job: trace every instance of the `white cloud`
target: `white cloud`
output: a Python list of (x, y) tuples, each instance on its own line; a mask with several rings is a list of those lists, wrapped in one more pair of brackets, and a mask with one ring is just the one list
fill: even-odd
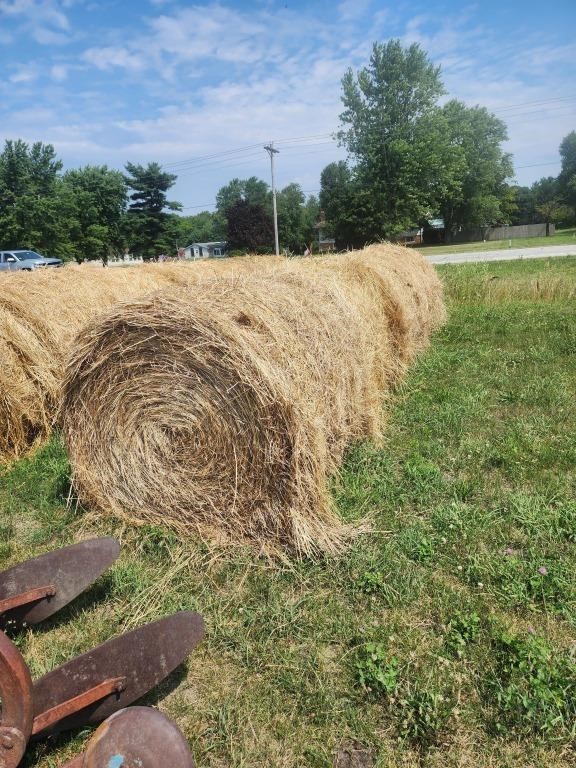
[(52, 79), (56, 82), (62, 82), (66, 80), (68, 76), (68, 67), (64, 65), (59, 64), (57, 65), (53, 65), (50, 70), (50, 75)]
[(164, 14), (147, 20), (147, 33), (128, 38), (124, 47), (114, 46), (92, 47), (84, 52), (83, 59), (101, 69), (117, 68), (132, 71), (140, 71), (147, 68), (154, 69), (165, 79), (177, 75), (176, 68), (185, 63), (203, 63), (210, 60), (246, 65), (260, 61), (270, 53), (269, 47), (262, 47), (263, 37), (268, 31), (264, 24), (253, 20), (251, 15), (242, 14), (231, 8), (216, 4), (206, 6), (194, 6), (176, 11), (171, 15)]
[(343, 0), (337, 7), (338, 14), (341, 20), (346, 21), (354, 20), (360, 18), (365, 15), (372, 3), (372, 0)]
[(116, 68), (121, 68), (132, 72), (143, 71), (148, 65), (146, 58), (143, 54), (123, 48), (119, 46), (107, 46), (105, 47), (96, 47), (88, 49), (82, 55), (83, 60), (93, 65), (102, 70), (110, 70)]
[(0, 18), (5, 17), (12, 19), (21, 24), (22, 30), (27, 32), (35, 41), (43, 45), (61, 44), (69, 39), (70, 26), (68, 18), (62, 9), (68, 5), (57, 0), (0, 0)]
[(32, 82), (38, 78), (38, 72), (35, 66), (31, 65), (32, 66), (23, 67), (19, 68), (14, 74), (9, 77), (9, 82), (16, 84), (28, 83)]

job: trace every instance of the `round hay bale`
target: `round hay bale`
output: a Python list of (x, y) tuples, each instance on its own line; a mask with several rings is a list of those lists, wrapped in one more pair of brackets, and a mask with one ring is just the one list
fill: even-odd
[(63, 362), (69, 346), (76, 333), (87, 320), (118, 299), (141, 295), (163, 286), (187, 284), (199, 271), (187, 265), (146, 265), (136, 267), (99, 269), (87, 266), (23, 273), (1, 274), (0, 282), (0, 459), (9, 460), (24, 454), (47, 439), (54, 421), (62, 375)]
[[(73, 468), (75, 486), (83, 503), (133, 522), (162, 524), (222, 541), (255, 541), (267, 549), (286, 548), (303, 555), (338, 552), (361, 527), (342, 524), (331, 503), (326, 480), (337, 470), (346, 446), (360, 438), (378, 439), (382, 424), (382, 399), (403, 368), (389, 315), (392, 307), (399, 312), (403, 294), (375, 281), (371, 259), (363, 273), (361, 254), (329, 260), (276, 261), (274, 271), (200, 281), (186, 289), (167, 291), (114, 307), (82, 330), (74, 344), (64, 378), (60, 423)], [(408, 337), (418, 313), (402, 315)], [(411, 334), (419, 340), (426, 331), (420, 327)]]

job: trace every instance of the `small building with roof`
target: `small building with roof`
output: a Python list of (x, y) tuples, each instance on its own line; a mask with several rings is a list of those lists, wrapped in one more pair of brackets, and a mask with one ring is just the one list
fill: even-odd
[(214, 242), (192, 243), (184, 248), (184, 258), (189, 259), (224, 258), (227, 256), (227, 241), (212, 241)]

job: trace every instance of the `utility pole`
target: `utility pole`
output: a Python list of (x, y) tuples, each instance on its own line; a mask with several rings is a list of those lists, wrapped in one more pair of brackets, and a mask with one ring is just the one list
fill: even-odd
[(276, 256), (279, 256), (279, 249), (278, 228), (277, 215), (276, 192), (274, 174), (274, 155), (280, 152), (274, 148), (273, 142), (269, 142), (271, 143), (263, 148), (269, 153), (271, 162), (271, 174), (272, 184), (273, 206), (274, 226), (275, 240), (275, 250)]

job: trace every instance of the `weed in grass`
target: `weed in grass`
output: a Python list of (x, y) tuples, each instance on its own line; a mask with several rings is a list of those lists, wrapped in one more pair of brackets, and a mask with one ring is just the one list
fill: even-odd
[(379, 567), (371, 567), (361, 573), (355, 580), (353, 584), (353, 591), (362, 593), (370, 596), (372, 600), (376, 600), (387, 608), (402, 607), (406, 608), (416, 600), (424, 588), (424, 580), (425, 574), (418, 564), (409, 559), (393, 542), (383, 549)]
[(169, 556), (177, 547), (179, 539), (176, 533), (168, 529), (160, 528), (159, 526), (145, 525), (141, 527), (141, 545), (143, 553), (162, 558), (165, 554)]
[(389, 655), (386, 645), (382, 643), (372, 642), (360, 647), (357, 652), (355, 662), (356, 681), (368, 691), (378, 694), (392, 695), (396, 689), (398, 681), (398, 660), (393, 656)]
[(12, 545), (11, 540), (14, 535), (14, 526), (12, 521), (9, 517), (4, 523), (0, 523), (0, 564), (3, 560), (7, 560), (12, 552)]
[(553, 739), (576, 735), (576, 670), (574, 658), (565, 652), (555, 650), (542, 638), (532, 634), (522, 637), (502, 631), (494, 636), (492, 642), (493, 666), (483, 681), (483, 697), (494, 709), (493, 724), (497, 731), (506, 732), (509, 728), (524, 735), (536, 734)]
[[(70, 486), (69, 476), (70, 470), (68, 461), (60, 440), (56, 436), (33, 456), (15, 463), (0, 474), (0, 507), (5, 517), (21, 537), (25, 527), (27, 537), (41, 544), (56, 536), (61, 540), (66, 537), (65, 530), (72, 518), (72, 513), (64, 507)], [(33, 518), (35, 525), (23, 524), (26, 517)]]
[(386, 589), (386, 576), (382, 571), (374, 570), (367, 570), (359, 576), (356, 582), (356, 585), (359, 590), (365, 594), (370, 595), (378, 594), (382, 592)]
[(445, 730), (454, 707), (450, 698), (440, 691), (425, 687), (421, 687), (417, 682), (409, 686), (406, 694), (400, 702), (402, 717), (400, 731), (408, 740), (420, 748), (425, 750), (437, 742)]
[(508, 547), (498, 552), (475, 552), (468, 555), (459, 574), (466, 583), (476, 589), (480, 585), (504, 607), (536, 611), (555, 612), (562, 615), (571, 622), (576, 623), (576, 577), (571, 560), (557, 555), (545, 557), (540, 549), (529, 549), (524, 552)]
[(481, 633), (482, 625), (480, 616), (476, 613), (468, 613), (456, 612), (450, 620), (444, 640), (444, 646), (448, 654), (462, 658), (470, 644), (478, 640)]
[(435, 553), (435, 549), (433, 541), (425, 526), (421, 524), (416, 524), (407, 527), (398, 534), (396, 542), (399, 549), (410, 559), (420, 563), (425, 563), (431, 560)]
[(548, 498), (539, 494), (528, 494), (519, 492), (510, 494), (507, 504), (507, 511), (513, 523), (524, 531), (534, 541), (553, 544), (559, 540), (564, 540), (572, 543), (576, 541), (576, 501), (559, 497), (555, 494)]

